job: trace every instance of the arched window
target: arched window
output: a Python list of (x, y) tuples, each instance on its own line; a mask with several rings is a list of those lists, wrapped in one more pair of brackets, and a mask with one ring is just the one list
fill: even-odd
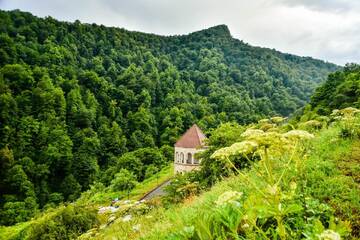
[(192, 164), (192, 155), (193, 154), (189, 153), (188, 152), (187, 157), (186, 163), (188, 164)]
[(176, 162), (180, 162), (179, 155), (178, 151), (177, 153), (176, 151), (176, 160), (175, 158)]
[(194, 157), (194, 164), (199, 164), (199, 160)]
[(181, 163), (184, 163), (184, 154), (182, 153), (180, 153)]

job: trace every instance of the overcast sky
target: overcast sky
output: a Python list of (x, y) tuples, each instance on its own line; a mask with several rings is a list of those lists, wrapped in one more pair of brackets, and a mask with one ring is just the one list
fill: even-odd
[(348, 62), (360, 62), (360, 0), (84, 0), (0, 0), (0, 8), (4, 10), (20, 9), (41, 17), (50, 16), (60, 20), (73, 21), (78, 19), (82, 22), (102, 24), (109, 26), (122, 27), (128, 29), (165, 35), (184, 34), (221, 24), (226, 24), (229, 28), (233, 37), (240, 39), (252, 45), (273, 48), (278, 50), (303, 56), (310, 56), (339, 64), (344, 64)]

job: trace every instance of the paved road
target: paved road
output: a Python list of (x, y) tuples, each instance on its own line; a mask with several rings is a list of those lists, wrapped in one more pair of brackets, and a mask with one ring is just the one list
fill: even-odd
[(165, 190), (164, 192), (164, 187), (165, 187), (170, 184), (171, 180), (171, 179), (168, 180), (164, 182), (156, 188), (150, 192), (148, 193), (139, 200), (149, 200), (153, 198), (158, 196), (162, 196), (166, 194)]

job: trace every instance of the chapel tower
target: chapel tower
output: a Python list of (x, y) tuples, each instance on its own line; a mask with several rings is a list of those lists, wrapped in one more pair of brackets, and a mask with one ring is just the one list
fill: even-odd
[(205, 141), (206, 137), (199, 127), (195, 124), (186, 131), (174, 145), (175, 149), (174, 160), (174, 169), (175, 173), (181, 173), (190, 171), (195, 169), (199, 169), (199, 164), (200, 164), (199, 160), (195, 158), (195, 153), (203, 151), (206, 149), (204, 139)]

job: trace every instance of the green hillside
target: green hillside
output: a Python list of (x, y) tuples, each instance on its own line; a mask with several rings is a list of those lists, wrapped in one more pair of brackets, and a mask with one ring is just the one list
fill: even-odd
[[(146, 218), (148, 211), (158, 211), (164, 218), (168, 208), (177, 208), (185, 199), (208, 190), (222, 179), (233, 176), (234, 171), (227, 163), (210, 158), (213, 152), (241, 140), (239, 136), (245, 131), (247, 125), (272, 116), (289, 116), (308, 102), (316, 87), (324, 81), (329, 73), (339, 70), (339, 66), (319, 60), (282, 53), (271, 49), (255, 47), (233, 38), (227, 26), (221, 25), (182, 36), (160, 36), (93, 24), (61, 22), (50, 17), (39, 18), (25, 12), (0, 10), (0, 226), (0, 237), (16, 239), (72, 239), (95, 227), (88, 235), (111, 236), (111, 229), (120, 225), (104, 225), (109, 218), (97, 214), (96, 208), (115, 197), (136, 199), (156, 185), (158, 181), (170, 178), (169, 166), (173, 159), (173, 145), (177, 138), (195, 122), (210, 136), (210, 149), (203, 154), (203, 170), (194, 174), (177, 177), (177, 184), (171, 184), (168, 190), (170, 194), (162, 200), (155, 201), (136, 212), (151, 222), (152, 217)], [(261, 155), (255, 155), (246, 162), (240, 156), (232, 163), (236, 169), (250, 168), (261, 159)], [(276, 118), (260, 128), (275, 130), (285, 134), (291, 127), (278, 124)], [(328, 102), (318, 89), (310, 104), (326, 106)], [(112, 217), (118, 219), (133, 209), (129, 207)], [(346, 107), (352, 103), (351, 92), (346, 92), (348, 105), (333, 104)], [(342, 73), (334, 73), (330, 78), (342, 78)], [(161, 233), (165, 236), (168, 230), (178, 232), (170, 228)], [(138, 236), (138, 230), (128, 234)]]
[(305, 103), (316, 86), (338, 66), (318, 60), (280, 53), (274, 50), (254, 47), (232, 38), (227, 27), (222, 25), (187, 35), (166, 37), (91, 24), (60, 22), (50, 17), (43, 19), (21, 11), (0, 11), (0, 135), (0, 156), (2, 160), (0, 187), (0, 224), (9, 225), (29, 219), (40, 209), (75, 199), (96, 180), (108, 187), (117, 172), (124, 168), (123, 173), (140, 182), (172, 161), (172, 151), (170, 147), (181, 133), (196, 121), (205, 131), (215, 127), (221, 122), (232, 121), (247, 123), (265, 116), (277, 114), (288, 115)]
[[(130, 222), (123, 222), (121, 215), (113, 224), (101, 230), (93, 230), (85, 235), (81, 239), (201, 239), (329, 239), (359, 239), (360, 204), (359, 178), (360, 144), (359, 140), (341, 136), (342, 122), (336, 122), (336, 126), (314, 131), (313, 135), (300, 132), (284, 132), (283, 136), (291, 136), (292, 140), (289, 146), (283, 146), (275, 145), (279, 140), (274, 132), (267, 132), (256, 140), (269, 143), (269, 154), (267, 160), (264, 154), (259, 162), (251, 164), (250, 168), (242, 170), (218, 183), (208, 191), (204, 192), (199, 196), (189, 195), (184, 203), (180, 203), (167, 208), (160, 207), (144, 215), (140, 214), (134, 216)], [(232, 153), (218, 161), (232, 161), (242, 155), (244, 145), (240, 146)], [(256, 151), (262, 151), (266, 148), (260, 147)], [(140, 229), (134, 232), (134, 226)], [(259, 127), (254, 125), (250, 127)]]
[(311, 99), (310, 106), (317, 114), (324, 115), (331, 113), (331, 111), (335, 109), (339, 109), (349, 107), (360, 107), (359, 95), (360, 91), (360, 66), (356, 64), (349, 64), (345, 66), (344, 71), (338, 71), (330, 75), (328, 79), (322, 86), (318, 88), (314, 94)]
[[(346, 65), (344, 70), (331, 74), (326, 82), (318, 88), (300, 121), (293, 119), (286, 121), (281, 117), (275, 117), (244, 126), (233, 123), (222, 124), (212, 132), (208, 142), (209, 148), (202, 156), (202, 170), (176, 177), (168, 188), (168, 194), (156, 208), (143, 213), (132, 212), (133, 218), (127, 222), (123, 222), (124, 215), (118, 214), (114, 222), (105, 228), (96, 228), (81, 236), (82, 239), (251, 239), (360, 239), (360, 193), (359, 189), (360, 177), (360, 110), (352, 106), (357, 106), (358, 93), (356, 84), (359, 80), (357, 64)], [(351, 96), (347, 102), (336, 102), (334, 95)], [(318, 111), (326, 107), (328, 114), (320, 116)], [(353, 86), (351, 95), (345, 86)], [(330, 101), (333, 105), (324, 105)]]

